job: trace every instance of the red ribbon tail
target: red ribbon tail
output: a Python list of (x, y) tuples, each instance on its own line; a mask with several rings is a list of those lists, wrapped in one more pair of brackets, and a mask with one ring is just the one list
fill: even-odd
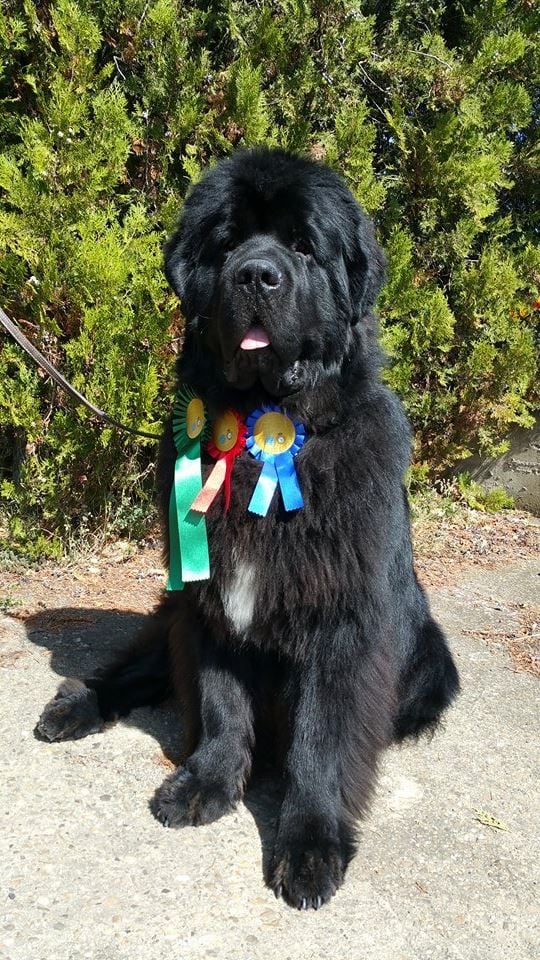
[(224, 481), (224, 490), (225, 512), (228, 512), (230, 504), (231, 490), (231, 483), (233, 464), (234, 466), (235, 455), (234, 454), (226, 456), (226, 469)]
[(191, 505), (191, 510), (202, 513), (206, 513), (220, 490), (227, 475), (227, 468), (222, 457), (215, 464), (202, 489)]

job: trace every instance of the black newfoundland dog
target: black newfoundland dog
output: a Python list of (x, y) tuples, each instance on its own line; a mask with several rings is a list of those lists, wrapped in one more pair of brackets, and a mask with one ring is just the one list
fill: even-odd
[[(369, 221), (340, 178), (327, 167), (276, 149), (240, 152), (214, 167), (194, 189), (186, 202), (179, 228), (166, 247), (166, 273), (181, 302), (187, 326), (177, 379), (202, 397), (211, 416), (231, 406), (243, 416), (264, 404), (273, 404), (305, 425), (306, 439), (294, 461), (305, 506), (287, 513), (278, 490), (265, 517), (246, 510), (262, 466), (244, 450), (235, 463), (229, 511), (218, 497), (207, 515), (211, 578), (165, 594), (135, 646), (110, 666), (84, 681), (66, 680), (41, 716), (36, 733), (49, 741), (85, 736), (140, 705), (157, 704), (174, 690), (183, 705), (185, 762), (159, 788), (152, 803), (155, 815), (170, 828), (209, 823), (231, 810), (240, 800), (254, 764), (276, 764), (286, 787), (267, 881), (277, 894), (298, 908), (317, 908), (338, 890), (355, 848), (355, 820), (367, 812), (381, 750), (391, 744), (433, 729), (459, 689), (458, 675), (444, 638), (414, 573), (404, 475), (409, 461), (411, 436), (403, 406), (379, 378), (381, 362), (373, 307), (384, 277), (384, 259)], [(170, 423), (161, 444), (158, 478), (165, 532), (176, 453)], [(211, 469), (203, 454), (203, 475)]]

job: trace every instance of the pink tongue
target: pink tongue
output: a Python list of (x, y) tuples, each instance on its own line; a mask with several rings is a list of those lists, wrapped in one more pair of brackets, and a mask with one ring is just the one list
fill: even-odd
[(262, 327), (258, 326), (252, 326), (247, 332), (240, 345), (240, 349), (247, 350), (252, 350), (270, 346), (270, 341), (266, 333)]

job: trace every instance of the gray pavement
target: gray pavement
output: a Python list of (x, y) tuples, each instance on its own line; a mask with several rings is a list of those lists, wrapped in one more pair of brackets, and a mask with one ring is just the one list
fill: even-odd
[[(263, 885), (261, 861), (271, 842), (277, 795), (273, 784), (259, 786), (236, 813), (209, 827), (169, 832), (151, 817), (147, 801), (168, 770), (162, 751), (174, 751), (177, 720), (171, 707), (140, 711), (105, 734), (70, 743), (49, 745), (36, 741), (31, 733), (43, 703), (54, 693), (59, 674), (80, 675), (134, 629), (138, 616), (112, 611), (97, 612), (93, 623), (86, 610), (70, 611), (65, 630), (50, 633), (38, 614), (26, 628), (7, 616), (0, 624), (0, 670), (1, 802), (0, 865), (1, 887), (0, 956), (15, 960), (201, 960), (208, 957), (223, 960), (460, 960), (527, 960), (540, 957), (538, 878), (540, 861), (539, 746), (539, 683), (534, 677), (517, 671), (505, 650), (465, 632), (514, 623), (519, 633), (519, 603), (540, 602), (539, 571), (530, 562), (497, 571), (479, 571), (457, 585), (432, 592), (432, 605), (448, 631), (462, 676), (463, 694), (435, 740), (389, 751), (382, 767), (378, 794), (344, 887), (320, 913), (296, 913), (277, 900)], [(474, 810), (483, 810), (506, 824), (504, 831), (479, 823)]]

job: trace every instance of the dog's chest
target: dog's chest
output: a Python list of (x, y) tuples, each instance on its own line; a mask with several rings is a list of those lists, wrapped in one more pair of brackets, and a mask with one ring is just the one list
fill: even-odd
[(306, 444), (295, 461), (305, 506), (289, 512), (285, 510), (282, 494), (277, 485), (267, 515), (261, 516), (250, 511), (249, 504), (261, 471), (261, 465), (246, 454), (239, 457), (233, 471), (230, 507), (226, 512), (221, 498), (207, 515), (211, 565), (210, 581), (201, 585), (197, 592), (206, 617), (223, 630), (242, 641), (266, 644), (277, 634), (289, 635), (297, 621), (299, 609), (315, 604), (322, 607), (334, 604), (339, 578), (345, 580), (351, 567), (349, 543), (350, 529), (335, 535), (340, 525), (335, 512), (340, 499), (335, 496), (336, 471), (327, 460), (322, 470), (316, 472), (317, 457), (310, 457), (312, 442)]
[(239, 562), (231, 574), (223, 583), (221, 589), (221, 597), (224, 613), (230, 627), (236, 635), (246, 634), (252, 623), (257, 600), (257, 565), (253, 562)]
[(208, 518), (208, 535), (211, 558), (211, 580), (208, 598), (213, 597), (221, 609), (227, 629), (238, 637), (245, 637), (266, 619), (269, 605), (274, 605), (281, 592), (281, 585), (290, 577), (289, 569), (290, 552), (287, 548), (289, 523), (297, 524), (299, 519), (284, 517), (278, 488), (267, 516), (257, 516), (249, 510), (249, 503), (260, 473), (260, 465), (245, 454), (236, 461), (233, 475), (230, 508), (226, 513), (221, 500)]

